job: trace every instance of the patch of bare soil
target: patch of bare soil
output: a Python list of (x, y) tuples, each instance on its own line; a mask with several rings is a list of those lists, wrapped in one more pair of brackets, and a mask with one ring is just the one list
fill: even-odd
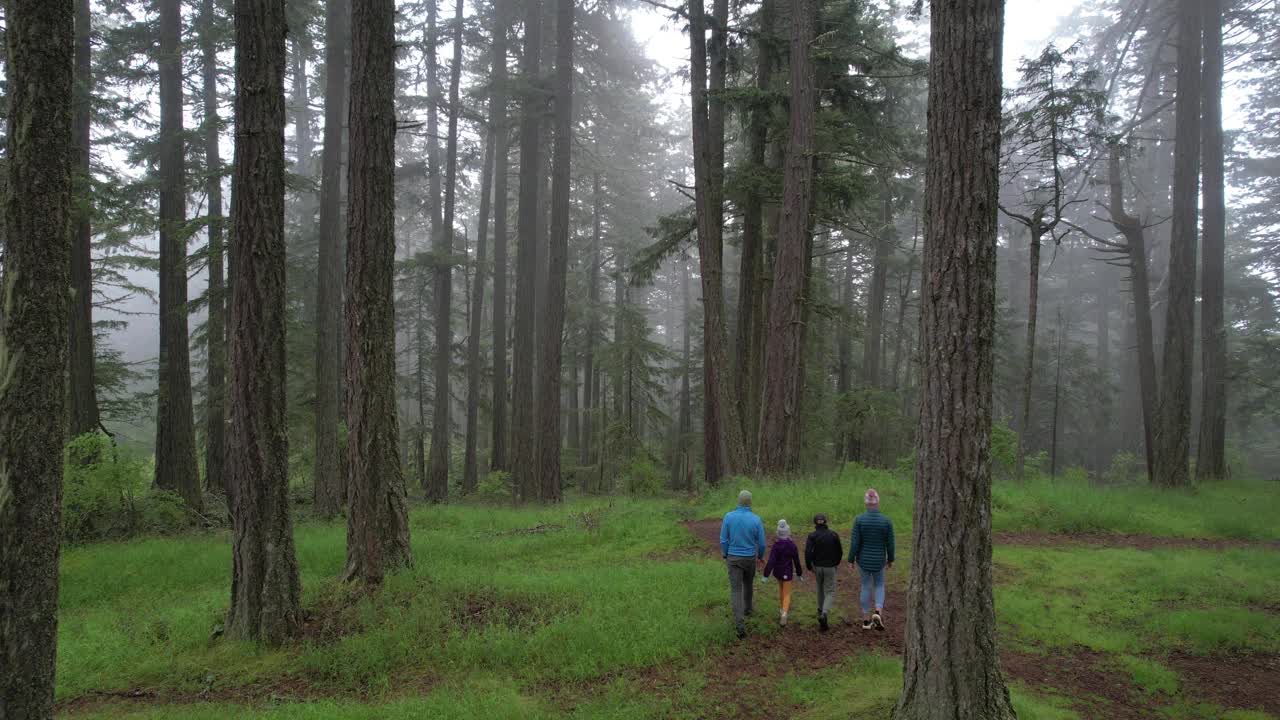
[[(822, 636), (812, 624), (790, 627), (774, 637), (751, 636), (700, 662), (698, 673), (709, 680), (701, 695), (712, 700), (714, 718), (770, 718), (788, 710), (776, 691), (778, 681), (791, 673), (814, 672), (865, 650), (900, 656), (904, 648), (902, 618), (894, 612), (905, 607), (905, 573), (890, 572), (886, 606), (887, 631), (866, 631), (848, 620), (858, 614), (857, 582), (843, 567), (837, 592), (837, 616), (847, 619), (832, 623), (832, 631)], [(1164, 703), (1135, 686), (1128, 674), (1115, 669), (1107, 655), (1083, 648), (1042, 654), (1003, 649), (1000, 661), (1006, 676), (1043, 691), (1063, 696), (1084, 716), (1126, 720), (1150, 717)], [(1280, 659), (1276, 656), (1217, 656), (1206, 658), (1177, 654), (1168, 661), (1182, 675), (1192, 695), (1226, 707), (1280, 713)], [(1003, 534), (996, 538), (997, 544), (1062, 545), (1087, 543), (1145, 549), (1161, 547), (1190, 547), (1220, 549), (1260, 545), (1235, 541), (1199, 540), (1099, 535), (1068, 536), (1037, 533)], [(681, 665), (648, 669), (632, 680), (657, 692), (681, 686)], [(686, 527), (705, 543), (708, 556), (719, 560), (719, 519), (685, 522)], [(816, 614), (813, 584), (800, 582), (793, 596), (793, 617)], [(1016, 582), (1016, 572), (1010, 567), (996, 572)], [(775, 586), (756, 584), (757, 591), (771, 592)]]
[(474, 593), (463, 596), (451, 609), (450, 613), (454, 624), (464, 632), (476, 632), (488, 626), (500, 626), (514, 630), (529, 631), (546, 622), (548, 608), (543, 604), (532, 599), (515, 596), (495, 596), (486, 594)]
[(1218, 551), (1247, 548), (1280, 550), (1280, 541), (1256, 541), (1221, 539), (1161, 537), (1154, 536), (1099, 533), (1083, 533), (1059, 534), (1034, 531), (1013, 531), (996, 533), (993, 538), (996, 545), (1010, 545), (1042, 547), (1085, 545), (1113, 548), (1125, 548), (1145, 550), (1185, 548)]
[(1197, 656), (1175, 651), (1167, 658), (1166, 663), (1181, 676), (1190, 696), (1203, 699), (1225, 707), (1253, 710), (1261, 710), (1273, 715), (1280, 715), (1280, 655), (1251, 654), (1239, 655), (1222, 654), (1205, 656)]

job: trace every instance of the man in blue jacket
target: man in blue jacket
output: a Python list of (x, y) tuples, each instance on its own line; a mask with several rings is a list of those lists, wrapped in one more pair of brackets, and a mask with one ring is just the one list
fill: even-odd
[(736, 508), (724, 516), (720, 534), (720, 546), (728, 571), (732, 605), (738, 639), (744, 638), (746, 633), (745, 617), (752, 615), (753, 593), (753, 584), (757, 566), (765, 559), (766, 541), (762, 520), (751, 510), (752, 494), (744, 489), (739, 495)]

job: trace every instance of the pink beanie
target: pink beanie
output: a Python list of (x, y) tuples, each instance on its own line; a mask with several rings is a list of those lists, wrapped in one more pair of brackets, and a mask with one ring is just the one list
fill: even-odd
[(875, 509), (879, 507), (880, 498), (877, 492), (874, 488), (869, 488), (864, 495), (864, 504), (869, 508)]

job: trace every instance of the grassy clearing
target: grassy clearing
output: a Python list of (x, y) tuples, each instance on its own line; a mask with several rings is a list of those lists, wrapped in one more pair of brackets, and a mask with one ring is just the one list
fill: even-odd
[(1280, 594), (1280, 565), (1276, 551), (1243, 549), (1221, 552), (1185, 549), (1148, 551), (1078, 547), (1062, 549), (997, 547), (995, 562), (1015, 568), (1016, 581), (997, 587), (997, 613), (1007, 637), (1036, 646), (1063, 648), (1078, 645), (1110, 653), (1139, 654), (1180, 648), (1199, 653), (1239, 651), (1280, 652), (1280, 623), (1259, 607)]
[[(239, 688), (284, 685), (333, 699), (241, 705), (112, 705), (84, 717), (191, 718), (236, 717), (282, 718), (513, 717), (640, 718), (705, 717), (704, 678), (697, 663), (731, 641), (723, 568), (687, 551), (701, 546), (677, 521), (719, 515), (731, 507), (739, 487), (749, 487), (767, 524), (785, 516), (802, 536), (814, 511), (826, 511), (843, 533), (860, 507), (863, 489), (875, 485), (897, 527), (900, 546), (910, 546), (912, 484), (891, 474), (849, 467), (842, 475), (787, 482), (736, 481), (697, 500), (578, 498), (556, 508), (507, 508), (465, 504), (416, 508), (411, 515), (416, 567), (390, 577), (377, 598), (356, 598), (335, 581), (344, 559), (345, 527), (340, 523), (306, 522), (296, 532), (307, 606), (323, 620), (298, 644), (274, 652), (213, 637), (228, 603), (230, 555), (225, 533), (73, 547), (63, 553), (58, 697), (65, 701), (98, 690), (152, 689), (235, 698)], [(1280, 624), (1263, 609), (1280, 594), (1280, 564), (1273, 549), (1139, 551), (1074, 546), (1058, 548), (999, 547), (995, 556), (1005, 582), (996, 590), (1003, 642), (1032, 649), (1088, 647), (1115, 655), (1115, 667), (1166, 705), (1169, 718), (1231, 717), (1184, 699), (1179, 678), (1157, 661), (1162, 650), (1280, 652)], [(1178, 536), (1264, 538), (1277, 489), (1265, 484), (1231, 483), (1197, 495), (1031, 483), (997, 487), (996, 528), (1082, 530), (1081, 517), (1103, 518), (1113, 532), (1156, 532)], [(828, 716), (833, 709), (860, 715), (887, 711), (901, 686), (901, 668), (896, 658), (864, 655), (837, 659), (823, 671), (776, 680), (806, 717)], [(1012, 693), (1021, 718), (1076, 718), (1067, 700), (1015, 685)], [(694, 668), (678, 690), (657, 691), (634, 679), (642, 669), (675, 661)], [(1114, 513), (1094, 508), (1131, 507), (1144, 496), (1143, 512)], [(762, 616), (772, 612), (773, 593), (765, 592)]]

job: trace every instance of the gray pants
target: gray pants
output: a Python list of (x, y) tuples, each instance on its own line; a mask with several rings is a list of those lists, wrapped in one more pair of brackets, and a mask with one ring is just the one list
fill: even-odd
[(752, 557), (743, 557), (729, 556), (726, 561), (728, 573), (732, 607), (736, 627), (740, 630), (745, 630), (745, 616), (752, 614), (753, 602), (753, 584), (756, 571), (756, 559)]
[(836, 594), (836, 581), (837, 567), (827, 567), (815, 566), (813, 570), (816, 580), (816, 586), (818, 601), (819, 615), (827, 615), (834, 606)]

